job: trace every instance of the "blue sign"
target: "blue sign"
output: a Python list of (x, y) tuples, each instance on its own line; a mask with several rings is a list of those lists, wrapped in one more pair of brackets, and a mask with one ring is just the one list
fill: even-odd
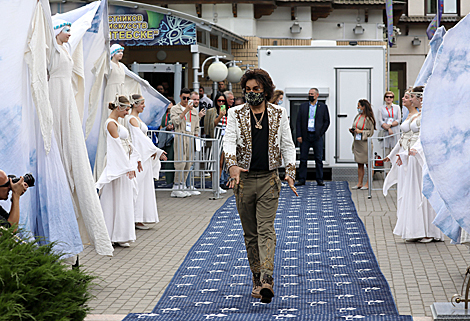
[(109, 22), (110, 38), (111, 44), (116, 43), (126, 46), (150, 46), (159, 45), (163, 46), (180, 45), (189, 45), (196, 44), (196, 26), (193, 22), (171, 15), (167, 15), (147, 10), (116, 6), (110, 6), (109, 11)]

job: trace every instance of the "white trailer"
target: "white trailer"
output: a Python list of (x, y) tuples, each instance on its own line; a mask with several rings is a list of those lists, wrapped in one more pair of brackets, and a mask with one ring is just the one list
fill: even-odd
[[(298, 109), (301, 103), (306, 102), (309, 89), (314, 87), (319, 89), (319, 100), (327, 104), (330, 115), (330, 126), (325, 135), (324, 162), (325, 173), (331, 171), (332, 180), (352, 180), (357, 179), (357, 168), (352, 151), (353, 138), (348, 130), (352, 125), (353, 120), (357, 112), (357, 104), (359, 99), (366, 99), (371, 102), (375, 115), (378, 107), (382, 106), (385, 87), (386, 46), (260, 46), (258, 50), (258, 59), (259, 67), (267, 71), (272, 78), (276, 88), (284, 91), (284, 101), (283, 105), (287, 110), (290, 118), (291, 128), (295, 137), (295, 126)], [(308, 167), (313, 168), (315, 163), (309, 156)]]

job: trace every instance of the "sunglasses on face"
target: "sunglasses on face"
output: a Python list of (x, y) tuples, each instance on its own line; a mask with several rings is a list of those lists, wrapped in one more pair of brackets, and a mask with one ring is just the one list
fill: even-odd
[(220, 99), (216, 101), (221, 102), (225, 102), (225, 100), (221, 99), (223, 100)]
[(182, 100), (188, 100), (191, 98), (189, 97), (182, 97)]
[(3, 187), (10, 187), (10, 179), (8, 179), (8, 180), (5, 184), (1, 185), (0, 184), (0, 188)]
[(395, 97), (391, 96), (385, 96), (385, 98), (389, 98), (393, 99)]

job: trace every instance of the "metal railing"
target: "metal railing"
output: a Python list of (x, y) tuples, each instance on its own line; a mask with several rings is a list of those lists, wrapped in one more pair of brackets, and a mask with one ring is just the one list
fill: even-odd
[[(212, 199), (216, 199), (220, 198), (219, 184), (220, 174), (220, 169), (219, 165), (220, 157), (219, 140), (212, 138), (203, 138), (183, 133), (160, 130), (150, 130), (146, 133), (155, 143), (155, 137), (162, 137), (161, 133), (173, 135), (173, 141), (170, 147), (174, 149), (174, 160), (161, 161), (162, 165), (160, 173), (175, 173), (175, 177), (180, 174), (182, 178), (182, 184), (188, 188), (193, 187), (195, 188), (190, 190), (205, 191), (211, 191), (215, 194)], [(170, 163), (174, 164), (188, 163), (192, 164), (191, 168), (179, 170), (175, 169), (166, 169), (164, 165)], [(166, 188), (157, 188), (161, 191), (173, 191), (173, 188)], [(211, 186), (207, 187), (205, 183), (212, 180)], [(206, 177), (207, 172), (212, 177), (207, 180)], [(199, 187), (197, 187), (196, 182), (200, 182)], [(185, 183), (189, 180), (189, 184)]]
[(392, 165), (391, 164), (389, 168), (385, 166), (386, 162), (383, 162), (383, 166), (378, 167), (374, 167), (376, 161), (382, 161), (386, 158), (385, 149), (385, 144), (381, 148), (382, 154), (382, 158), (376, 158), (373, 150), (372, 145), (375, 142), (380, 145), (380, 141), (389, 138), (397, 136), (400, 137), (402, 133), (400, 132), (390, 135), (383, 137), (369, 137), (368, 140), (368, 187), (369, 185), (368, 194), (368, 199), (372, 199), (372, 190), (383, 190), (380, 188), (373, 188), (372, 185), (374, 176), (374, 172), (383, 172), (384, 181), (387, 174), (390, 170)]

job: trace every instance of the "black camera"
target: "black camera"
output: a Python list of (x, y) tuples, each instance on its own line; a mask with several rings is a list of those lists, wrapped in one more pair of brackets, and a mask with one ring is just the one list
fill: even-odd
[[(28, 173), (23, 176), (24, 177), (24, 181), (29, 187), (33, 187), (35, 182), (35, 180), (32, 174), (30, 173)], [(16, 175), (8, 175), (9, 178), (11, 178), (13, 184), (16, 183), (20, 180), (20, 178), (15, 176)]]

